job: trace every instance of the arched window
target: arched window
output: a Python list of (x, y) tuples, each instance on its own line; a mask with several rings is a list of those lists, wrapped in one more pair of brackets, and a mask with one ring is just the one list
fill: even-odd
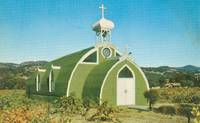
[(88, 63), (86, 62), (92, 63), (96, 63), (97, 61), (97, 51), (91, 54), (82, 61), (85, 62)]
[(127, 66), (123, 68), (120, 72), (118, 76), (118, 78), (133, 78), (133, 75), (129, 68)]

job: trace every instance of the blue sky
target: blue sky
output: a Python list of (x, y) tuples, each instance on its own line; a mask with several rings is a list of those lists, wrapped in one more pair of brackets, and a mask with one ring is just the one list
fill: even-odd
[[(12, 62), (19, 63), (24, 61), (37, 60), (52, 60), (62, 56), (94, 45), (95, 39), (95, 34), (91, 28), (92, 24), (98, 20), (101, 16), (101, 13), (98, 7), (102, 4), (102, 0), (0, 0), (0, 62)], [(115, 23), (115, 29), (113, 29), (112, 38), (114, 44), (116, 44), (119, 49), (122, 50), (126, 44), (129, 45), (129, 50), (132, 51), (135, 62), (141, 66), (161, 66), (165, 65), (174, 66), (193, 65), (200, 66), (200, 0), (104, 0), (104, 3), (107, 8), (105, 13), (105, 17), (111, 20)]]

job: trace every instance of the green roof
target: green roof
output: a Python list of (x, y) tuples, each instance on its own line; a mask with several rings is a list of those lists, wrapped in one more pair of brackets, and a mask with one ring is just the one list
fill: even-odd
[[(68, 83), (69, 80), (72, 72), (74, 68), (78, 62), (82, 57), (85, 54), (94, 47), (91, 47), (86, 49), (70, 54), (65, 56), (50, 62), (43, 66), (42, 68), (46, 69), (46, 72), (44, 74), (41, 79), (41, 88), (39, 92), (37, 93), (45, 95), (50, 95), (61, 96), (66, 95)], [(54, 81), (56, 81), (55, 90), (57, 90), (53, 93), (49, 93), (48, 90), (48, 78), (50, 73), (51, 67), (52, 64), (56, 66), (60, 66), (62, 68), (58, 71), (60, 72), (55, 73), (58, 75), (55, 75), (56, 77)], [(37, 73), (36, 73), (29, 79), (28, 84), (29, 85), (34, 85), (35, 83), (35, 81), (33, 81), (35, 78)], [(35, 86), (30, 88), (31, 89), (31, 93), (36, 93), (35, 90)]]
[[(89, 100), (94, 101), (98, 103), (100, 98), (100, 92), (101, 94), (101, 100), (104, 101), (109, 101), (109, 105), (117, 105), (116, 83), (117, 81), (118, 72), (124, 65), (128, 65), (134, 72), (135, 78), (136, 100), (136, 104), (146, 104), (146, 100), (143, 96), (143, 92), (148, 89), (143, 76), (141, 72), (136, 65), (132, 63), (127, 60), (123, 61), (119, 61), (114, 55), (109, 59), (105, 59), (102, 55), (100, 51), (96, 52), (96, 49), (94, 49), (95, 53), (88, 54), (85, 61), (89, 62), (94, 60), (98, 56), (99, 60), (98, 64), (92, 64), (84, 63), (78, 64), (81, 58), (87, 54), (92, 52), (94, 47), (91, 47), (60, 58), (52, 61), (43, 66), (42, 68), (47, 70), (44, 72), (36, 72), (27, 82), (27, 93), (39, 95), (43, 95), (51, 97), (58, 96), (65, 96), (65, 95), (73, 93), (84, 100)], [(52, 87), (55, 87), (55, 91), (49, 93), (49, 75), (51, 71), (53, 72), (53, 75)], [(36, 75), (39, 74), (40, 81), (38, 82), (40, 86), (39, 92), (36, 92)], [(58, 66), (62, 69), (54, 69), (53, 71), (51, 65)], [(71, 76), (73, 71), (73, 76), (70, 81), (70, 88), (68, 91), (68, 83)], [(105, 83), (101, 93), (101, 88), (105, 79)], [(102, 51), (102, 46), (98, 50)], [(76, 64), (77, 68), (75, 70)], [(111, 70), (109, 74), (107, 73)], [(114, 50), (113, 48), (113, 52), (115, 52)]]
[(99, 100), (99, 96), (101, 88), (101, 86), (105, 77), (107, 73), (111, 68), (118, 60), (107, 60), (103, 62), (98, 65), (91, 71), (86, 80), (83, 90), (82, 97), (85, 99), (90, 99), (98, 101)]

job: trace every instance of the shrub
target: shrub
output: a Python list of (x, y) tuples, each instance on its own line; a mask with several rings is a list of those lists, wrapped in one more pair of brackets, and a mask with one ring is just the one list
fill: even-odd
[(149, 102), (149, 108), (151, 111), (152, 107), (152, 103), (153, 105), (157, 100), (158, 96), (158, 92), (156, 90), (152, 89), (149, 90), (144, 92), (145, 99), (146, 97), (148, 102)]
[(56, 111), (63, 113), (74, 114), (84, 114), (85, 112), (85, 110), (82, 103), (80, 99), (74, 97), (74, 96), (71, 95), (67, 97), (65, 96), (61, 97), (58, 99), (54, 101), (54, 106), (55, 104)]
[(165, 88), (157, 89), (158, 95), (158, 101), (160, 102), (177, 103), (194, 103), (196, 104), (200, 103), (200, 88), (196, 87), (194, 88)]
[(178, 95), (174, 95), (172, 98), (172, 102), (177, 103), (186, 103), (187, 102), (186, 97), (184, 94), (176, 94)]
[(190, 93), (188, 94), (178, 94), (174, 96), (173, 97), (172, 102), (177, 103), (190, 103), (199, 104), (200, 102), (200, 94), (196, 94)]
[(191, 105), (185, 104), (180, 104), (178, 107), (177, 105), (176, 112), (177, 115), (186, 116), (188, 119), (188, 123), (190, 123), (190, 118), (191, 120), (192, 112), (191, 114), (192, 109)]
[[(200, 106), (193, 104), (185, 103), (181, 103), (183, 104), (179, 104), (174, 106), (161, 106), (158, 108), (154, 108), (154, 112), (158, 112), (160, 113), (174, 115), (174, 114), (187, 117), (188, 119), (188, 123), (190, 123), (191, 116), (192, 117), (194, 116), (196, 120), (196, 121), (200, 120), (200, 111), (199, 113)], [(196, 122), (194, 123), (198, 123), (200, 122)], [(191, 108), (194, 107), (196, 108)]]
[(16, 93), (12, 93), (4, 95), (5, 96), (0, 96), (0, 109), (11, 109), (17, 107), (23, 106), (24, 105), (28, 105), (28, 106), (32, 105), (36, 103), (36, 101), (28, 98), (24, 95), (20, 95), (20, 97), (17, 92)]
[(14, 122), (18, 123), (32, 121), (34, 119), (36, 120), (37, 118), (37, 121), (41, 121), (42, 118), (41, 115), (44, 115), (45, 111), (40, 107), (40, 110), (38, 107), (36, 111), (34, 111), (30, 110), (30, 107), (26, 106), (22, 106), (18, 108), (14, 108), (10, 110), (6, 110), (2, 112), (2, 116), (1, 119), (6, 123)]
[(87, 109), (85, 110), (90, 110), (88, 109), (92, 108), (96, 107), (100, 104), (95, 101), (90, 99), (84, 99), (83, 104), (83, 106)]
[(10, 101), (10, 99), (8, 97), (4, 96), (5, 97), (0, 97), (0, 109), (2, 109), (7, 108), (11, 106)]
[(107, 102), (103, 102), (102, 104), (96, 107), (97, 109), (95, 114), (91, 116), (88, 120), (91, 121), (108, 121), (119, 122), (119, 121), (114, 114), (115, 112), (115, 111), (112, 107), (108, 107)]
[(156, 110), (159, 112), (165, 114), (173, 115), (176, 114), (176, 110), (174, 106), (171, 106), (167, 105), (165, 106), (161, 106)]
[(200, 104), (200, 94), (199, 93), (197, 94), (192, 95), (192, 97), (191, 102), (195, 104)]

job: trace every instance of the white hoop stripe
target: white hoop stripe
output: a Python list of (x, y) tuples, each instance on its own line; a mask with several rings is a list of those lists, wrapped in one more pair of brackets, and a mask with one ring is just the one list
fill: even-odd
[[(123, 61), (119, 61), (107, 72), (106, 76), (103, 81), (103, 83), (101, 87), (100, 94), (100, 105), (102, 102), (102, 94), (104, 85), (107, 78), (111, 71), (120, 63), (124, 61), (123, 59)], [(128, 61), (135, 65), (135, 67), (139, 70), (143, 77), (145, 81), (145, 83), (147, 87), (148, 91), (149, 90), (149, 86), (148, 81), (145, 75), (139, 66), (132, 61), (128, 59), (127, 58)]]
[[(82, 56), (80, 60), (78, 61), (73, 70), (70, 76), (70, 78), (68, 82), (67, 92), (66, 95), (69, 96), (69, 92), (71, 81), (76, 69), (77, 69), (78, 65), (82, 63), (83, 65), (82, 61), (91, 54), (96, 51), (97, 51), (97, 54), (99, 54), (98, 48), (94, 47), (93, 49), (89, 50), (86, 54)], [(98, 64), (99, 60), (98, 55), (97, 56), (97, 63), (93, 63), (94, 64)], [(87, 63), (90, 64), (91, 64), (91, 63)]]

